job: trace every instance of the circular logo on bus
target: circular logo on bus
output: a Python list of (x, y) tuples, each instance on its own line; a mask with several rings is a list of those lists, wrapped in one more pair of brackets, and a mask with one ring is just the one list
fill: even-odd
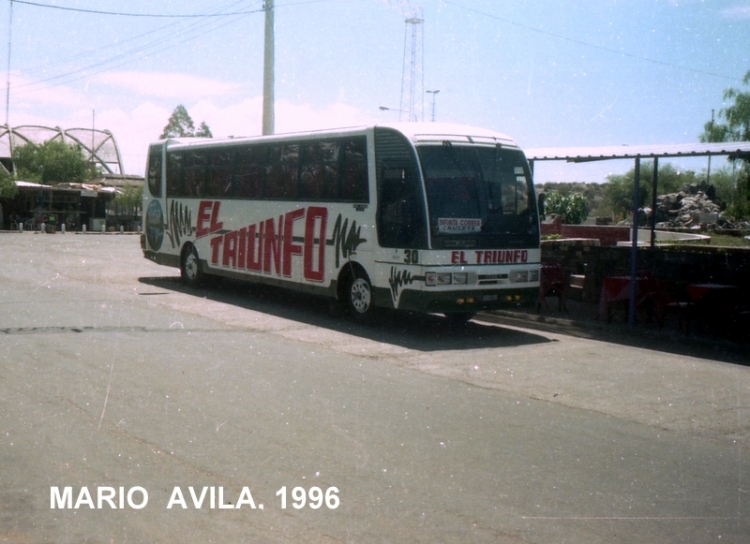
[(155, 251), (159, 250), (163, 242), (165, 228), (163, 211), (160, 202), (157, 200), (152, 200), (148, 207), (146, 215), (146, 235), (149, 247)]

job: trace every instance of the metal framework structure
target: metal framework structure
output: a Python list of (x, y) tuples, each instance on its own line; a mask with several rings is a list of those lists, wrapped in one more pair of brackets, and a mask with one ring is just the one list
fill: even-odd
[[(632, 212), (633, 222), (631, 238), (631, 265), (630, 294), (628, 318), (630, 328), (634, 328), (635, 314), (635, 289), (638, 261), (638, 223), (635, 219), (639, 209), (640, 168), (642, 159), (653, 159), (654, 163), (652, 183), (652, 209), (656, 209), (656, 200), (658, 184), (658, 159), (673, 157), (726, 156), (732, 160), (742, 159), (750, 161), (750, 142), (722, 142), (720, 143), (699, 143), (668, 145), (606, 146), (592, 147), (546, 148), (526, 149), (526, 155), (533, 171), (534, 161), (563, 161), (577, 163), (618, 159), (631, 159), (635, 161), (634, 172), (633, 207)], [(651, 233), (651, 248), (655, 248), (655, 214), (652, 214), (650, 227)]]
[(405, 20), (405, 31), (404, 52), (399, 120), (413, 122), (423, 121), (424, 86), (423, 81), (423, 39), (422, 26), (424, 19), (417, 17), (412, 17)]
[(30, 143), (39, 145), (45, 142), (58, 140), (68, 144), (79, 145), (84, 158), (98, 166), (106, 173), (113, 174), (123, 174), (123, 169), (120, 153), (113, 135), (110, 131), (87, 128), (78, 128), (62, 129), (58, 127), (50, 127), (31, 125), (26, 125), (10, 128), (6, 125), (0, 125), (0, 167), (7, 172), (12, 171), (12, 153), (14, 148)]

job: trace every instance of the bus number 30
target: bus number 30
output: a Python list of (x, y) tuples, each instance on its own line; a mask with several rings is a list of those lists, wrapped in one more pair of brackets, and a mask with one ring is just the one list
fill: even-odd
[[(307, 505), (312, 509), (318, 509), (325, 505), (329, 509), (336, 509), (340, 504), (340, 500), (338, 496), (339, 489), (335, 487), (326, 488), (325, 492), (319, 487), (312, 487), (308, 490), (302, 487), (294, 487), (291, 491), (292, 506), (296, 509), (302, 509)], [(280, 497), (282, 510), (287, 508), (287, 487), (285, 485), (276, 492), (276, 496)]]
[(405, 264), (419, 264), (419, 250), (415, 249), (404, 249), (404, 260)]

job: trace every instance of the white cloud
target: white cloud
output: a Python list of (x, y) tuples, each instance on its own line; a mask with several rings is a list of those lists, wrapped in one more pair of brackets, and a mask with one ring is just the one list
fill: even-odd
[(730, 8), (725, 9), (721, 11), (722, 16), (726, 18), (733, 19), (750, 19), (750, 4), (745, 6), (737, 6)]
[[(43, 83), (34, 83), (16, 70), (10, 73), (10, 90), (11, 114), (16, 110), (30, 109), (35, 110), (40, 107), (53, 106), (62, 106), (75, 108), (85, 106), (85, 96), (69, 87), (61, 85), (53, 86), (47, 86)], [(11, 119), (11, 124), (20, 124)]]
[(141, 95), (184, 99), (189, 98), (193, 99), (208, 96), (224, 96), (233, 94), (241, 88), (240, 84), (200, 77), (187, 74), (162, 72), (120, 71), (122, 72), (109, 72), (95, 76), (91, 81), (101, 84), (137, 93)]
[[(16, 72), (11, 82), (11, 125), (16, 126), (30, 124), (65, 128), (88, 128), (93, 126), (100, 130), (108, 130), (113, 134), (121, 155), (124, 173), (143, 175), (148, 144), (158, 139), (173, 110), (175, 96), (185, 106), (196, 125), (206, 122), (216, 138), (260, 135), (262, 124), (262, 97), (237, 98), (226, 97), (240, 90), (240, 85), (182, 74), (131, 72), (117, 72), (96, 76), (81, 90), (60, 86), (35, 91), (23, 86), (29, 82)], [(294, 103), (283, 100), (276, 101), (275, 132), (280, 133), (371, 124), (377, 120), (340, 100), (336, 103), (321, 106)], [(118, 89), (123, 92), (102, 92), (94, 87), (102, 85)], [(215, 97), (222, 97), (222, 105), (216, 104)], [(136, 101), (139, 94), (144, 95), (141, 102)]]
[[(143, 175), (148, 144), (156, 140), (173, 111), (146, 102), (129, 113), (119, 109), (96, 111), (97, 128), (107, 129), (113, 133), (122, 157), (125, 173)], [(275, 129), (277, 133), (291, 132), (362, 125), (377, 122), (374, 118), (349, 105), (338, 103), (319, 108), (305, 104), (295, 104), (285, 101), (276, 101)], [(253, 97), (225, 107), (220, 107), (210, 101), (201, 101), (192, 105), (186, 104), (189, 113), (196, 125), (205, 120), (216, 138), (260, 135), (262, 130), (262, 97)]]

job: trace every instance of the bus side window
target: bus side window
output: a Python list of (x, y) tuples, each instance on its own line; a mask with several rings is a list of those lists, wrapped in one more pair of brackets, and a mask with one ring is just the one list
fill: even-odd
[(263, 197), (263, 187), (268, 159), (268, 148), (265, 146), (251, 146), (238, 150), (237, 155), (233, 181), (233, 192), (235, 197), (259, 199)]
[(384, 247), (412, 248), (419, 246), (420, 234), (423, 225), (420, 219), (419, 208), (409, 170), (405, 168), (397, 168), (385, 166), (382, 173), (378, 214), (378, 228), (380, 244)]
[(363, 138), (358, 138), (346, 142), (344, 146), (343, 163), (341, 174), (341, 197), (343, 201), (369, 202), (366, 145), (366, 140)]
[(205, 189), (206, 171), (206, 152), (198, 150), (186, 154), (185, 161), (183, 164), (183, 188), (185, 192), (184, 196), (191, 197), (201, 197), (204, 193)]
[(149, 193), (154, 197), (161, 197), (162, 187), (162, 145), (151, 147), (150, 152), (149, 150), (147, 180)]
[(171, 152), (167, 154), (167, 174), (166, 178), (167, 190), (167, 196), (174, 197), (185, 196), (183, 191), (182, 180), (182, 169), (183, 157), (181, 152)]
[(231, 196), (232, 171), (234, 160), (234, 153), (227, 150), (210, 152), (208, 158), (208, 167), (206, 177), (205, 191), (204, 195), (211, 198), (221, 198)]
[(275, 199), (294, 199), (298, 198), (298, 188), (299, 144), (279, 144), (271, 147), (269, 161), (269, 167), (264, 194), (264, 198)]

